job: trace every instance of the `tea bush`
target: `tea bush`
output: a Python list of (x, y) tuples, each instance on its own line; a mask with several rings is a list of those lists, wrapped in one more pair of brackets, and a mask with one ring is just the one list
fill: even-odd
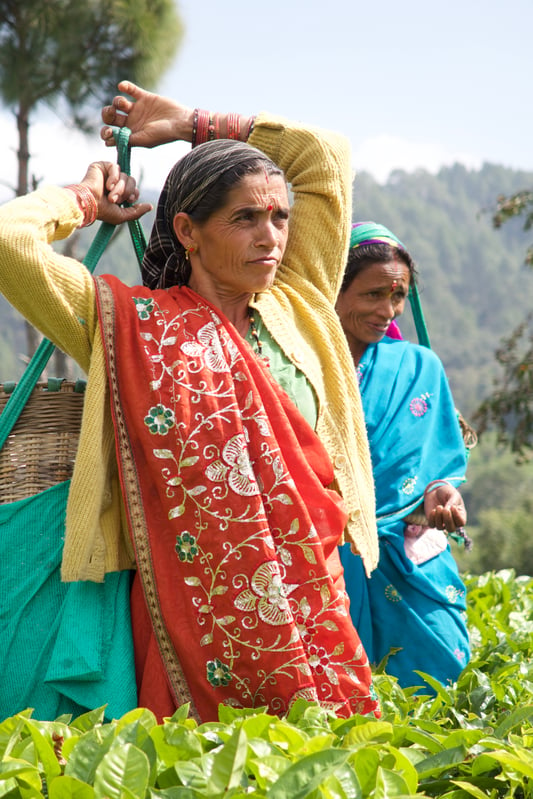
[(445, 797), (449, 799), (496, 799), (533, 797), (533, 579), (507, 571), (465, 577), (469, 593), (469, 623), (473, 646), (473, 658), (454, 686), (444, 687), (428, 676), (420, 680), (426, 691), (402, 690), (394, 679), (381, 672), (375, 674), (375, 684), (383, 705), (381, 720), (357, 716), (341, 720), (312, 704), (298, 701), (284, 719), (269, 715), (260, 709), (242, 711), (221, 706), (218, 722), (199, 725), (188, 717), (187, 705), (178, 709), (172, 718), (159, 725), (150, 711), (139, 708), (110, 723), (104, 722), (102, 707), (75, 719), (61, 717), (51, 723), (33, 719), (29, 709), (0, 723), (0, 797), (72, 799), (207, 799), (257, 797), (274, 799), (405, 799), (409, 797)]

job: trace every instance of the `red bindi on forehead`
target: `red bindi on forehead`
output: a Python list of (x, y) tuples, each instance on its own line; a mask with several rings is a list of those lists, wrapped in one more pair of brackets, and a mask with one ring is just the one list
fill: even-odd
[(389, 296), (392, 296), (396, 290), (398, 286), (399, 282), (397, 281), (399, 280), (393, 279), (389, 290)]

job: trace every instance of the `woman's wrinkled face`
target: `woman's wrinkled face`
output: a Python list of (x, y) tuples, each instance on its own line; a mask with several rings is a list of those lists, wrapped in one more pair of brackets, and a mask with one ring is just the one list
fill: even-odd
[(192, 289), (206, 296), (211, 293), (208, 288), (215, 289), (217, 294), (231, 297), (263, 291), (271, 287), (277, 270), (285, 251), (288, 235), (289, 205), (288, 191), (283, 177), (279, 175), (268, 175), (264, 170), (244, 177), (228, 194), (227, 201), (221, 209), (213, 213), (205, 223), (193, 223), (193, 235), (196, 253), (191, 258), (191, 277), (189, 284)]
[(338, 296), (336, 310), (353, 352), (354, 347), (364, 350), (368, 344), (380, 342), (393, 319), (403, 312), (410, 283), (410, 271), (403, 261), (396, 260), (386, 263), (375, 263), (365, 268), (357, 274), (348, 288)]

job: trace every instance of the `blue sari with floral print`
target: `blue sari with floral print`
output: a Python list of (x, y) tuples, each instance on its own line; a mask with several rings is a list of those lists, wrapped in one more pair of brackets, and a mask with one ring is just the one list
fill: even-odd
[(359, 380), (369, 439), (375, 481), (380, 552), (379, 565), (368, 580), (365, 576), (360, 558), (352, 554), (349, 544), (340, 547), (352, 617), (371, 662), (377, 664), (389, 654), (385, 671), (397, 677), (401, 686), (426, 685), (416, 671), (425, 672), (443, 683), (455, 680), (468, 661), (470, 652), (465, 619), (465, 589), (449, 546), (446, 542), (431, 557), (431, 546), (423, 562), (413, 562), (406, 552), (405, 518), (422, 503), (424, 490), (431, 481), (445, 479), (456, 486), (464, 481), (467, 456), (452, 397), (441, 361), (430, 349), (404, 341), (385, 337), (381, 342), (368, 346), (358, 367)]

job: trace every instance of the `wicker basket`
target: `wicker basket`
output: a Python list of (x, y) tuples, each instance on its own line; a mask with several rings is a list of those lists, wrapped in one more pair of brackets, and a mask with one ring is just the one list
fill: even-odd
[[(41, 492), (71, 477), (78, 444), (84, 397), (84, 381), (71, 382), (63, 381), (57, 384), (57, 390), (49, 390), (49, 383), (38, 383), (32, 393), (13, 429), (0, 452), (0, 504), (14, 502)], [(13, 386), (0, 384), (0, 415), (6, 405)]]

